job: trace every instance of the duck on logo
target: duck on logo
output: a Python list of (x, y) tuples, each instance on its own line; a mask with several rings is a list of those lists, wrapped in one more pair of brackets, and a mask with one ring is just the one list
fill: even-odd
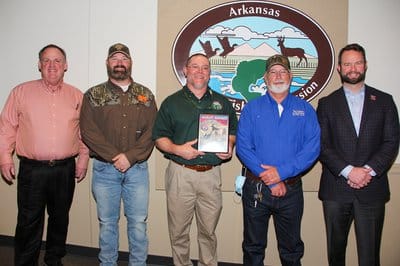
[(203, 53), (209, 58), (212, 71), (209, 85), (212, 90), (225, 96), (231, 100), (236, 111), (240, 113), (247, 101), (265, 94), (267, 90), (263, 79), (266, 59), (275, 54), (281, 54), (288, 57), (291, 65), (293, 76), (290, 92), (303, 99), (310, 101), (324, 89), (334, 70), (334, 55), (332, 43), (322, 28), (312, 19), (301, 11), (278, 3), (261, 1), (236, 1), (219, 5), (206, 10), (196, 16), (185, 25), (176, 38), (173, 46), (172, 57), (174, 70), (178, 79), (182, 85), (186, 82), (183, 72), (183, 68), (187, 57), (195, 53)]

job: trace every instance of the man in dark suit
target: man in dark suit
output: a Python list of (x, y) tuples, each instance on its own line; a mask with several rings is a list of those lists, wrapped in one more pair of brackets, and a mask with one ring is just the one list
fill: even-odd
[(343, 86), (328, 96), (319, 101), (317, 112), (321, 128), (321, 149), (320, 160), (323, 167), (319, 192), (319, 197), (323, 203), (323, 209), (326, 228), (329, 266), (345, 265), (345, 257), (348, 234), (354, 219), (359, 265), (365, 266), (375, 266), (380, 265), (380, 247), (385, 211), (385, 203), (389, 200), (390, 196), (387, 174), (397, 155), (399, 144), (399, 121), (397, 109), (391, 95), (368, 86), (364, 83), (367, 66), (365, 51), (359, 44), (350, 44), (341, 49), (337, 69), (340, 75)]

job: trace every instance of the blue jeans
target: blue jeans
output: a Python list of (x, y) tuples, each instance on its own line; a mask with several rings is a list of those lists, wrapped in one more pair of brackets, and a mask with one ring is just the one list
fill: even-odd
[(146, 265), (148, 246), (147, 227), (148, 205), (149, 188), (148, 169), (147, 162), (138, 163), (134, 165), (124, 173), (119, 172), (112, 164), (93, 159), (93, 172), (92, 191), (97, 204), (97, 212), (100, 225), (100, 232), (99, 241), (100, 251), (99, 255), (100, 265), (108, 266), (117, 265), (119, 242), (119, 224), (121, 200), (122, 198), (124, 209), (124, 213), (127, 219), (127, 226), (129, 246), (129, 266), (138, 265)]
[(244, 239), (242, 244), (243, 252), (243, 265), (264, 266), (265, 251), (267, 244), (268, 223), (271, 216), (273, 217), (280, 259), (283, 266), (297, 266), (301, 265), (300, 260), (304, 253), (304, 245), (300, 235), (300, 229), (303, 212), (304, 201), (301, 180), (292, 185), (286, 185), (287, 191), (285, 197), (276, 197), (272, 196), (269, 188), (261, 182), (259, 186), (261, 186), (262, 199), (256, 203), (257, 189), (257, 181), (247, 178), (244, 185), (242, 198), (244, 226)]

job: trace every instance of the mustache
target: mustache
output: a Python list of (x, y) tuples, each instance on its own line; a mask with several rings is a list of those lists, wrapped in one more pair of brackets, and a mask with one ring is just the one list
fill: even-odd
[(115, 72), (119, 72), (121, 70), (117, 70), (117, 68), (121, 68), (125, 70), (123, 71), (127, 71), (127, 68), (125, 66), (121, 65), (116, 65), (118, 66), (114, 66), (112, 70)]
[(351, 71), (345, 74), (347, 75), (356, 74), (360, 75), (364, 73), (362, 73), (357, 71)]

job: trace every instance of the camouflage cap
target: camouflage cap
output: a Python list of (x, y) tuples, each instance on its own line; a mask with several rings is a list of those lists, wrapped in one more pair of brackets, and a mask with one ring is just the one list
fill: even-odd
[(129, 58), (131, 58), (130, 54), (129, 49), (126, 45), (119, 43), (117, 43), (113, 45), (109, 48), (108, 54), (108, 58), (115, 54), (116, 53), (122, 53), (128, 57)]
[(283, 55), (277, 54), (268, 58), (266, 62), (266, 71), (268, 72), (272, 66), (277, 65), (281, 65), (289, 71), (290, 71), (290, 63), (287, 57)]

